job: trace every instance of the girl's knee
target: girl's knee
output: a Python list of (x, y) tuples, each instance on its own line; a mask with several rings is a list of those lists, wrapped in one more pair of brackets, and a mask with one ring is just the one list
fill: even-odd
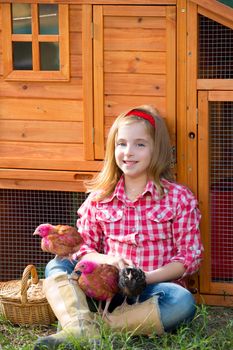
[(177, 312), (178, 318), (185, 320), (183, 321), (190, 320), (194, 317), (196, 309), (196, 303), (194, 298), (190, 291), (184, 288), (179, 286), (177, 290), (177, 294), (175, 295), (173, 300), (174, 310), (175, 311)]
[(187, 289), (183, 287), (180, 287), (179, 285), (179, 291), (177, 296), (178, 300), (186, 301), (187, 304), (192, 304), (194, 303), (195, 305), (195, 300), (191, 292)]
[(163, 299), (160, 303), (160, 308), (161, 316), (164, 327), (166, 331), (172, 330), (178, 327), (180, 324), (190, 322), (193, 318), (195, 314), (196, 310), (196, 305), (195, 300), (192, 294), (186, 289), (182, 287), (178, 286), (171, 286), (171, 290), (163, 295)]

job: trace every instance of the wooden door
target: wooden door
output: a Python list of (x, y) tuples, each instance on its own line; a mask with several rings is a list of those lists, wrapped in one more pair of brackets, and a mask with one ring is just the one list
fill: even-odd
[(176, 139), (175, 107), (176, 67), (176, 6), (131, 6), (111, 5), (101, 6), (96, 5), (93, 9), (94, 34), (93, 45), (94, 69), (94, 132), (95, 136), (94, 149), (94, 159), (102, 159), (104, 155), (105, 140), (108, 130), (116, 116), (128, 108), (144, 104), (151, 104), (156, 107), (165, 118), (174, 144)]
[(205, 249), (204, 259), (200, 273), (200, 294), (212, 294), (208, 296), (208, 303), (216, 303), (216, 296), (221, 294), (224, 299), (222, 303), (227, 303), (227, 299), (232, 306), (233, 284), (233, 117), (233, 91), (200, 91), (198, 94), (198, 196), (201, 210), (203, 215), (201, 225), (202, 236)]

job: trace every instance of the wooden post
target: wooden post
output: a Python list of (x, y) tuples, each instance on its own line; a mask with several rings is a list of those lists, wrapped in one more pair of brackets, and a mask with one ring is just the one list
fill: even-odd
[(178, 0), (177, 3), (177, 180), (183, 183), (187, 183), (187, 122), (186, 118), (187, 104), (187, 92), (186, 94), (187, 76), (186, 72), (187, 68), (186, 57), (187, 48), (186, 50), (187, 42), (187, 7), (186, 0)]

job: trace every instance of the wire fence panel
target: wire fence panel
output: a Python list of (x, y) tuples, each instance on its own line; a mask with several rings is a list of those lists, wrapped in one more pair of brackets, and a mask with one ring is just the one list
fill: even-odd
[(46, 264), (54, 255), (42, 251), (40, 246), (41, 242), (41, 238), (32, 235), (36, 227), (41, 223), (62, 224), (75, 225), (77, 218), (77, 210), (85, 199), (87, 194), (83, 193), (54, 191), (25, 190), (1, 189), (0, 193), (0, 280), (2, 281), (21, 278), (22, 273), (24, 269), (28, 264), (32, 264), (36, 265), (38, 273), (43, 277), (44, 268)]
[(204, 16), (199, 15), (199, 32), (198, 39), (199, 37), (198, 52), (198, 79), (233, 79), (233, 30)]
[(211, 252), (212, 280), (222, 282), (233, 282), (233, 102), (210, 102), (209, 105), (209, 124), (210, 128), (209, 132), (210, 142), (210, 182), (211, 186), (210, 190), (211, 240)]

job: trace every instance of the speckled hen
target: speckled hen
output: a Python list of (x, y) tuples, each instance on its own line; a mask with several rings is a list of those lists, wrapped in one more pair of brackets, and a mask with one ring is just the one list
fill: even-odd
[(146, 287), (146, 279), (144, 271), (139, 268), (129, 266), (124, 268), (120, 271), (119, 278), (119, 286), (121, 291), (123, 295), (131, 297), (136, 297), (138, 302), (140, 295)]

